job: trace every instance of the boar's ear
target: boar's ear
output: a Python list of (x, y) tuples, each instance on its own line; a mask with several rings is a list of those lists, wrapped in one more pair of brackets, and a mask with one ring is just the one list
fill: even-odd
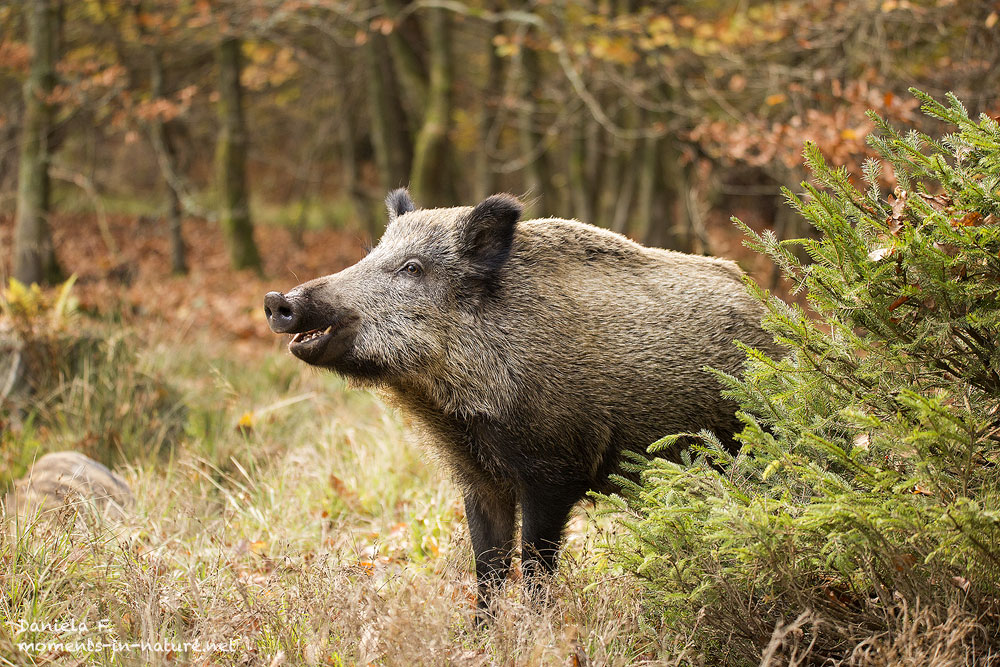
[(386, 198), (386, 203), (389, 216), (390, 223), (397, 217), (406, 213), (416, 210), (416, 207), (406, 188), (397, 188), (389, 193)]
[(513, 195), (505, 194), (497, 194), (487, 198), (473, 208), (466, 218), (460, 223), (459, 236), (459, 250), (488, 272), (498, 269), (506, 260), (510, 252), (515, 228), (523, 209), (522, 203)]

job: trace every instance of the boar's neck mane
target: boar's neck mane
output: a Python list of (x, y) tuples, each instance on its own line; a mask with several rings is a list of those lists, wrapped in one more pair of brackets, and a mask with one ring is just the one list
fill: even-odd
[[(498, 341), (507, 338), (499, 328), (491, 327), (491, 335), (485, 341), (481, 333), (482, 325), (472, 326), (470, 320), (478, 316), (470, 313), (460, 313), (459, 321), (455, 323), (455, 330), (463, 332), (447, 341), (446, 356), (419, 376), (389, 383), (390, 393), (402, 400), (406, 407), (417, 408), (422, 412), (428, 410), (462, 419), (471, 419), (479, 416), (499, 419), (510, 415), (516, 395), (514, 388), (524, 384), (517, 360), (501, 357), (498, 353)], [(496, 300), (500, 296), (492, 290), (488, 298)]]

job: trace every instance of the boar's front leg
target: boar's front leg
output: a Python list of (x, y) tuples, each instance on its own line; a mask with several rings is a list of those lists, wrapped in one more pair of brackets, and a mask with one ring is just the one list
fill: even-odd
[(506, 493), (495, 488), (485, 489), (481, 487), (467, 490), (464, 497), (466, 514), (473, 546), (478, 587), (478, 605), (481, 613), (487, 608), (490, 597), (495, 588), (502, 584), (510, 569), (515, 525), (515, 499), (513, 493)]
[(574, 488), (537, 488), (523, 491), (521, 500), (522, 522), (522, 569), (525, 581), (532, 593), (538, 593), (538, 575), (551, 573), (555, 570), (564, 527), (572, 508), (585, 492)]

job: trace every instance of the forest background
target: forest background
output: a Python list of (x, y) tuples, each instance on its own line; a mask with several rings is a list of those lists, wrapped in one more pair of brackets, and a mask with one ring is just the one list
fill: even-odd
[[(385, 3), (257, 0), (251, 2), (52, 0), (0, 6), (0, 210), (6, 231), (19, 208), (25, 244), (39, 244), (40, 267), (20, 269), (21, 279), (42, 276), (50, 267), (45, 215), (80, 214), (96, 223), (103, 240), (88, 257), (114, 274), (134, 274), (134, 258), (121, 257), (111, 229), (123, 215), (171, 238), (173, 270), (186, 269), (184, 225), (190, 220), (222, 224), (235, 268), (257, 268), (281, 237), (269, 237), (263, 252), (252, 225), (281, 226), (294, 246), (304, 244), (307, 230), (332, 228), (376, 242), (384, 222), (380, 200), (389, 189), (407, 184), (421, 206), (469, 204), (499, 190), (524, 196), (531, 215), (573, 217), (623, 232), (644, 243), (708, 254), (741, 255), (727, 219), (734, 213), (785, 238), (802, 232), (794, 213), (782, 204), (778, 187), (804, 178), (800, 157), (803, 140), (814, 140), (834, 164), (860, 165), (869, 151), (863, 139), (872, 128), (866, 108), (907, 125), (922, 122), (907, 87), (913, 85), (935, 96), (951, 90), (976, 113), (998, 111), (997, 2), (936, 1), (680, 2), (458, 2), (447, 0)], [(10, 252), (4, 252), (0, 272), (17, 275)], [(47, 57), (31, 60), (33, 38)], [(76, 239), (94, 231), (84, 225)]]
[[(794, 596), (762, 596), (771, 616), (742, 603), (732, 606), (754, 631), (732, 641), (729, 615), (704, 624), (695, 611), (666, 622), (614, 555), (622, 521), (584, 511), (572, 519), (551, 608), (532, 608), (510, 587), (495, 624), (481, 632), (471, 624), (471, 553), (458, 492), (425, 460), (398, 416), (367, 392), (350, 391), (336, 376), (306, 372), (265, 325), (261, 296), (350, 265), (382, 234), (385, 192), (406, 184), (420, 206), (470, 204), (498, 190), (522, 196), (532, 216), (573, 217), (619, 231), (646, 244), (734, 258), (763, 286), (789, 294), (778, 266), (744, 247), (733, 214), (768, 241), (819, 235), (779, 192), (808, 178), (801, 161), (804, 141), (857, 184), (867, 157), (877, 159), (876, 182), (888, 194), (899, 186), (894, 164), (865, 141), (876, 125), (869, 108), (898, 128), (941, 133), (907, 89), (913, 85), (939, 100), (952, 91), (973, 115), (1000, 116), (1000, 3), (995, 0), (902, 0), (524, 2), (268, 0), (28, 0), (0, 3), (0, 277), (7, 288), (0, 299), (0, 491), (4, 492), (46, 451), (74, 449), (113, 467), (133, 490), (131, 516), (110, 540), (77, 522), (59, 532), (0, 518), (0, 664), (79, 663), (337, 664), (387, 662), (634, 664), (796, 662), (795, 643), (812, 641)], [(943, 605), (907, 610), (887, 605), (883, 625), (844, 621), (859, 637), (840, 638), (827, 655), (848, 656), (847, 644), (918, 664), (975, 655), (980, 616), (949, 615)], [(12, 623), (110, 619), (113, 639), (234, 641), (232, 655), (25, 653)], [(973, 583), (995, 623), (995, 577)], [(905, 301), (893, 293), (879, 313), (891, 319)], [(810, 593), (841, 591), (822, 576)], [(897, 191), (890, 220), (897, 220), (907, 196)], [(58, 285), (47, 291), (20, 287), (10, 280)], [(672, 603), (696, 598), (665, 586)], [(741, 566), (749, 580), (769, 570)], [(700, 524), (676, 535), (705, 536)], [(795, 555), (782, 540), (773, 553)], [(844, 229), (858, 221), (838, 212)]]

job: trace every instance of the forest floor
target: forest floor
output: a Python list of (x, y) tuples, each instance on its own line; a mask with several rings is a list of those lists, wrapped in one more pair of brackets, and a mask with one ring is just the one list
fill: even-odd
[[(8, 482), (43, 452), (71, 448), (113, 464), (136, 496), (133, 516), (120, 526), (84, 520), (28, 523), (4, 516), (0, 544), (0, 665), (169, 664), (295, 665), (302, 664), (677, 664), (689, 649), (684, 637), (662, 636), (644, 620), (636, 581), (608, 564), (606, 544), (614, 532), (614, 520), (589, 505), (571, 519), (567, 547), (547, 605), (527, 604), (515, 582), (501, 593), (496, 621), (480, 629), (473, 622), (474, 581), (471, 553), (460, 494), (440, 468), (426, 458), (399, 414), (370, 392), (350, 388), (336, 376), (307, 369), (285, 351), (285, 339), (269, 333), (261, 308), (262, 294), (340, 269), (361, 257), (361, 236), (334, 230), (308, 232), (300, 248), (285, 229), (262, 226), (256, 230), (267, 277), (229, 270), (221, 236), (212, 224), (187, 222), (189, 276), (171, 277), (163, 231), (136, 218), (110, 218), (116, 253), (111, 254), (92, 216), (64, 216), (53, 221), (57, 250), (66, 274), (75, 274), (79, 314), (61, 325), (63, 337), (92, 332), (109, 342), (78, 377), (61, 376), (26, 408), (27, 418), (0, 424), (0, 451)], [(146, 642), (117, 652), (111, 648), (20, 650), (17, 642)], [(9, 258), (12, 222), (0, 219), (0, 257)], [(126, 366), (112, 360), (111, 349), (126, 348)], [(73, 622), (77, 629), (54, 633), (52, 624)]]

